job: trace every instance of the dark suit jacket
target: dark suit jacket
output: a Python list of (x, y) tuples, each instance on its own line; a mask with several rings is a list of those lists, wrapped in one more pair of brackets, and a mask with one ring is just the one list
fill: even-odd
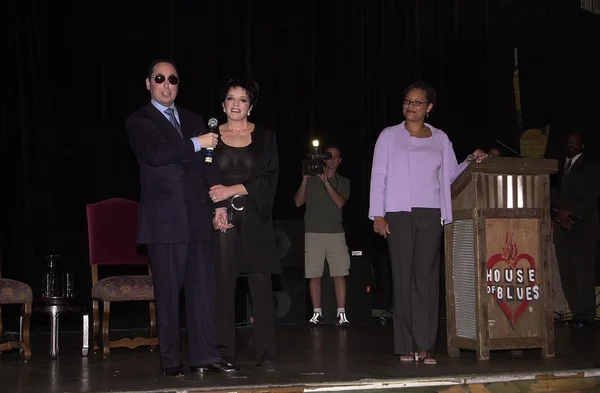
[(551, 198), (552, 209), (566, 209), (576, 216), (581, 216), (583, 220), (573, 226), (570, 230), (565, 230), (558, 222), (554, 226), (554, 235), (555, 241), (562, 241), (569, 237), (592, 236), (597, 237), (600, 233), (600, 226), (599, 222), (597, 201), (600, 194), (600, 163), (582, 154), (572, 166), (563, 183), (562, 181), (565, 159), (561, 160), (558, 173), (556, 175), (554, 186)]
[(169, 120), (150, 103), (129, 116), (125, 123), (131, 147), (137, 158), (140, 168), (140, 181), (141, 189), (138, 228), (138, 244), (161, 243), (183, 243), (209, 241), (213, 240), (212, 218), (215, 206), (208, 196), (208, 189), (213, 185), (218, 184), (218, 175), (214, 167), (207, 171), (204, 164), (205, 150), (194, 153), (194, 146), (190, 138), (207, 132), (203, 119), (190, 111), (177, 107), (183, 134), (183, 139)]

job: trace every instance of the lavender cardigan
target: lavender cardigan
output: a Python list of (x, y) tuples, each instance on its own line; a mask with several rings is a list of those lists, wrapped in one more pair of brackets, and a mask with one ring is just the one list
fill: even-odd
[[(405, 121), (398, 125), (385, 128), (380, 134), (375, 146), (371, 176), (369, 217), (372, 221), (375, 216), (384, 216), (388, 212), (411, 211), (410, 185), (409, 164), (409, 154), (410, 136), (405, 127)], [(442, 159), (440, 174), (440, 204), (443, 223), (448, 224), (452, 222), (451, 192), (451, 184), (470, 163), (465, 160), (459, 165), (450, 141), (447, 135), (442, 131), (428, 124), (424, 124), (432, 130), (432, 137), (436, 140)]]

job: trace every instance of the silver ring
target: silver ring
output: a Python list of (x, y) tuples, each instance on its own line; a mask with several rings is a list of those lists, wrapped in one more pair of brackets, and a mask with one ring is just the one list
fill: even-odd
[(241, 195), (234, 195), (231, 199), (230, 204), (233, 209), (237, 211), (242, 211), (244, 210), (244, 206), (243, 206), (240, 208), (236, 207), (234, 204), (235, 199), (242, 197)]

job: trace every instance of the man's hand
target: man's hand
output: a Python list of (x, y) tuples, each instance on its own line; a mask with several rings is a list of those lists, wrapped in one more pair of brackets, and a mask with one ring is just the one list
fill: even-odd
[(326, 186), (328, 182), (329, 183), (328, 179), (326, 175), (326, 174), (322, 173), (324, 174), (317, 174), (317, 176)]
[(228, 222), (227, 212), (226, 208), (218, 208), (214, 210), (216, 211), (212, 221), (214, 229), (220, 231), (224, 233), (227, 230), (233, 227), (233, 224)]
[(296, 207), (299, 207), (303, 205), (306, 201), (306, 191), (309, 178), (309, 176), (307, 175), (303, 175), (302, 181), (297, 191), (294, 196), (294, 199)]
[(323, 184), (325, 189), (336, 206), (341, 209), (346, 203), (346, 198), (339, 193), (331, 184), (328, 179), (327, 175), (325, 173), (321, 174), (317, 174), (317, 177), (321, 180)]
[(201, 146), (202, 149), (209, 148), (214, 148), (216, 147), (218, 143), (219, 135), (215, 133), (207, 133), (196, 137)]
[(231, 187), (225, 186), (219, 184), (219, 185), (212, 186), (209, 191), (209, 195), (211, 199), (214, 203), (217, 203), (227, 199), (233, 196), (232, 190)]
[(389, 229), (389, 226), (386, 219), (384, 217), (378, 216), (374, 218), (374, 222), (373, 227), (375, 233), (377, 233), (385, 238), (391, 233)]
[(574, 222), (573, 221), (570, 217), (570, 213), (569, 211), (565, 209), (561, 209), (556, 212), (555, 217), (556, 222), (558, 222), (562, 227), (566, 229), (570, 229), (572, 226)]

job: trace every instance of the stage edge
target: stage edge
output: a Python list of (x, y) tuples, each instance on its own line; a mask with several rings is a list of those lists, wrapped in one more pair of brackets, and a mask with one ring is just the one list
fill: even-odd
[(478, 385), (509, 382), (526, 381), (534, 381), (594, 378), (600, 377), (600, 369), (583, 369), (579, 370), (571, 370), (519, 373), (512, 373), (492, 374), (472, 376), (456, 376), (424, 378), (395, 379), (377, 380), (364, 380), (348, 383), (332, 383), (312, 384), (304, 389), (305, 393), (354, 391), (398, 389), (405, 388), (431, 387), (435, 386)]

